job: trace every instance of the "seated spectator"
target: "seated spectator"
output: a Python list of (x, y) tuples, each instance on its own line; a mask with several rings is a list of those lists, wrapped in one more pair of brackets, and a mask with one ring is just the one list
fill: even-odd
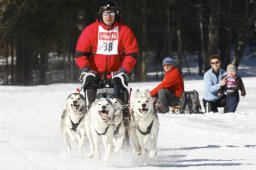
[[(210, 111), (214, 112), (218, 112), (218, 108), (216, 107), (224, 107), (224, 112), (226, 112), (226, 95), (219, 96), (218, 93), (218, 92), (221, 88), (221, 86), (225, 86), (226, 84), (226, 78), (222, 79), (225, 74), (225, 70), (221, 68), (221, 59), (219, 55), (212, 55), (209, 60), (211, 65), (211, 68), (206, 72), (205, 72), (204, 76), (205, 92), (203, 100), (203, 104), (206, 111), (206, 112), (210, 112)], [(208, 107), (205, 106), (208, 105)]]
[(227, 82), (225, 86), (222, 86), (220, 90), (218, 95), (221, 96), (225, 93), (226, 95), (227, 112), (235, 112), (239, 102), (239, 89), (241, 92), (241, 96), (245, 96), (246, 94), (245, 88), (242, 80), (238, 75), (237, 77), (236, 69), (235, 65), (231, 64), (230, 63), (227, 67), (227, 76), (223, 77), (225, 78)]
[(150, 92), (152, 97), (158, 97), (160, 102), (160, 107), (158, 111), (158, 112), (163, 113), (168, 113), (169, 111), (169, 106), (175, 106), (179, 105), (181, 96), (184, 91), (184, 83), (183, 78), (178, 69), (174, 66), (172, 58), (168, 57), (164, 59), (162, 64), (163, 64), (164, 71), (165, 73), (164, 78), (160, 84), (152, 90)]

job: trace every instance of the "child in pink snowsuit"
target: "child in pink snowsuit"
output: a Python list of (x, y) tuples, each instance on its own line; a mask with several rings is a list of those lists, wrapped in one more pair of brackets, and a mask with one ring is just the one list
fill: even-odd
[(241, 96), (245, 96), (246, 94), (245, 88), (242, 80), (238, 75), (237, 77), (236, 68), (233, 64), (229, 64), (227, 67), (227, 74), (225, 78), (226, 78), (227, 82), (225, 86), (222, 86), (220, 92), (219, 90), (219, 95), (222, 95), (225, 91), (226, 93), (226, 99), (227, 111), (230, 112), (235, 112), (239, 102), (239, 89), (241, 92)]

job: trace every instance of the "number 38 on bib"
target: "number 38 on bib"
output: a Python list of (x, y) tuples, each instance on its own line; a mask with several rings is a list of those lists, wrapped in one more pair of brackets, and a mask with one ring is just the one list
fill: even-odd
[(117, 25), (114, 29), (107, 31), (109, 30), (105, 30), (100, 26), (99, 25), (98, 37), (98, 41), (97, 52), (96, 52), (97, 54), (110, 55), (114, 55), (118, 54), (118, 39), (119, 33), (118, 34), (118, 29)]

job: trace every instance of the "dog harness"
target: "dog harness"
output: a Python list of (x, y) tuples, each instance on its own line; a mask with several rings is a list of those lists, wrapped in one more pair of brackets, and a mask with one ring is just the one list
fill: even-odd
[(151, 133), (152, 126), (153, 124), (153, 119), (152, 121), (148, 127), (147, 126), (147, 130), (148, 131), (144, 132), (139, 129), (139, 126), (138, 128), (139, 132), (143, 135), (147, 135)]
[(81, 119), (76, 123), (73, 122), (69, 116), (72, 126), (71, 130), (72, 128), (73, 131), (77, 131), (76, 130), (83, 118), (82, 116)]
[(109, 127), (109, 125), (108, 125), (103, 133), (102, 133), (97, 132), (96, 128), (95, 131), (99, 136), (101, 135), (105, 135), (106, 134)]
[(119, 131), (120, 125), (121, 127), (121, 121), (116, 127), (114, 131), (114, 135), (117, 135)]

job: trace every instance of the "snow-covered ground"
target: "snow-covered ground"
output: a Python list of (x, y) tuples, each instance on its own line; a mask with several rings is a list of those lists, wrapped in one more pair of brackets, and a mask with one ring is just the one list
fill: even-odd
[[(160, 130), (158, 146), (158, 156), (157, 160), (150, 160), (147, 158), (135, 158), (129, 148), (120, 154), (114, 155), (111, 162), (106, 166), (102, 161), (98, 162), (85, 157), (78, 157), (76, 145), (71, 154), (71, 158), (66, 158), (66, 149), (63, 142), (60, 131), (60, 117), (65, 105), (65, 100), (70, 93), (75, 91), (79, 84), (58, 84), (43, 86), (26, 87), (14, 86), (0, 86), (0, 170), (7, 170), (77, 170), (102, 169), (179, 169), (230, 170), (252, 170), (256, 169), (256, 121), (255, 103), (256, 99), (256, 77), (247, 77), (243, 79), (247, 92), (246, 98), (242, 97), (238, 109), (237, 113), (231, 113), (223, 114), (221, 109), (219, 114), (210, 113), (206, 114), (195, 114), (191, 115), (187, 114), (180, 115), (174, 114), (159, 115), (160, 123)], [(202, 100), (204, 89), (203, 80), (185, 80), (186, 91), (195, 89), (199, 91), (200, 97)], [(152, 83), (129, 83), (133, 89), (143, 89), (147, 88), (152, 89), (158, 82)], [(86, 144), (85, 154), (89, 153)]]
[[(150, 160), (147, 158), (142, 158), (134, 157), (130, 148), (126, 148), (123, 153), (113, 156), (112, 161), (106, 165), (101, 161), (92, 160), (86, 157), (79, 157), (75, 145), (70, 158), (66, 158), (66, 149), (61, 136), (60, 129), (60, 120), (61, 114), (65, 106), (65, 101), (68, 95), (74, 91), (80, 84), (56, 84), (44, 86), (23, 87), (19, 86), (0, 86), (0, 170), (77, 170), (100, 169), (178, 169), (227, 170), (256, 170), (256, 107), (255, 103), (256, 99), (256, 71), (255, 67), (256, 59), (256, 54), (247, 49), (247, 53), (239, 67), (239, 72), (242, 76), (246, 89), (247, 93), (246, 97), (241, 97), (238, 109), (236, 113), (231, 113), (223, 114), (220, 108), (220, 113), (194, 114), (184, 114), (180, 115), (176, 114), (171, 114), (159, 115), (160, 123), (160, 130), (158, 144), (158, 156), (157, 160)], [(200, 95), (200, 99), (202, 99), (204, 91), (203, 77), (195, 76), (197, 69), (192, 57), (189, 57), (190, 69), (193, 76), (187, 76), (185, 79), (185, 90), (187, 91), (196, 89)], [(134, 89), (151, 89), (156, 86), (158, 82), (152, 82), (150, 83), (130, 83), (129, 85)], [(88, 152), (88, 143), (85, 149), (85, 156)]]

